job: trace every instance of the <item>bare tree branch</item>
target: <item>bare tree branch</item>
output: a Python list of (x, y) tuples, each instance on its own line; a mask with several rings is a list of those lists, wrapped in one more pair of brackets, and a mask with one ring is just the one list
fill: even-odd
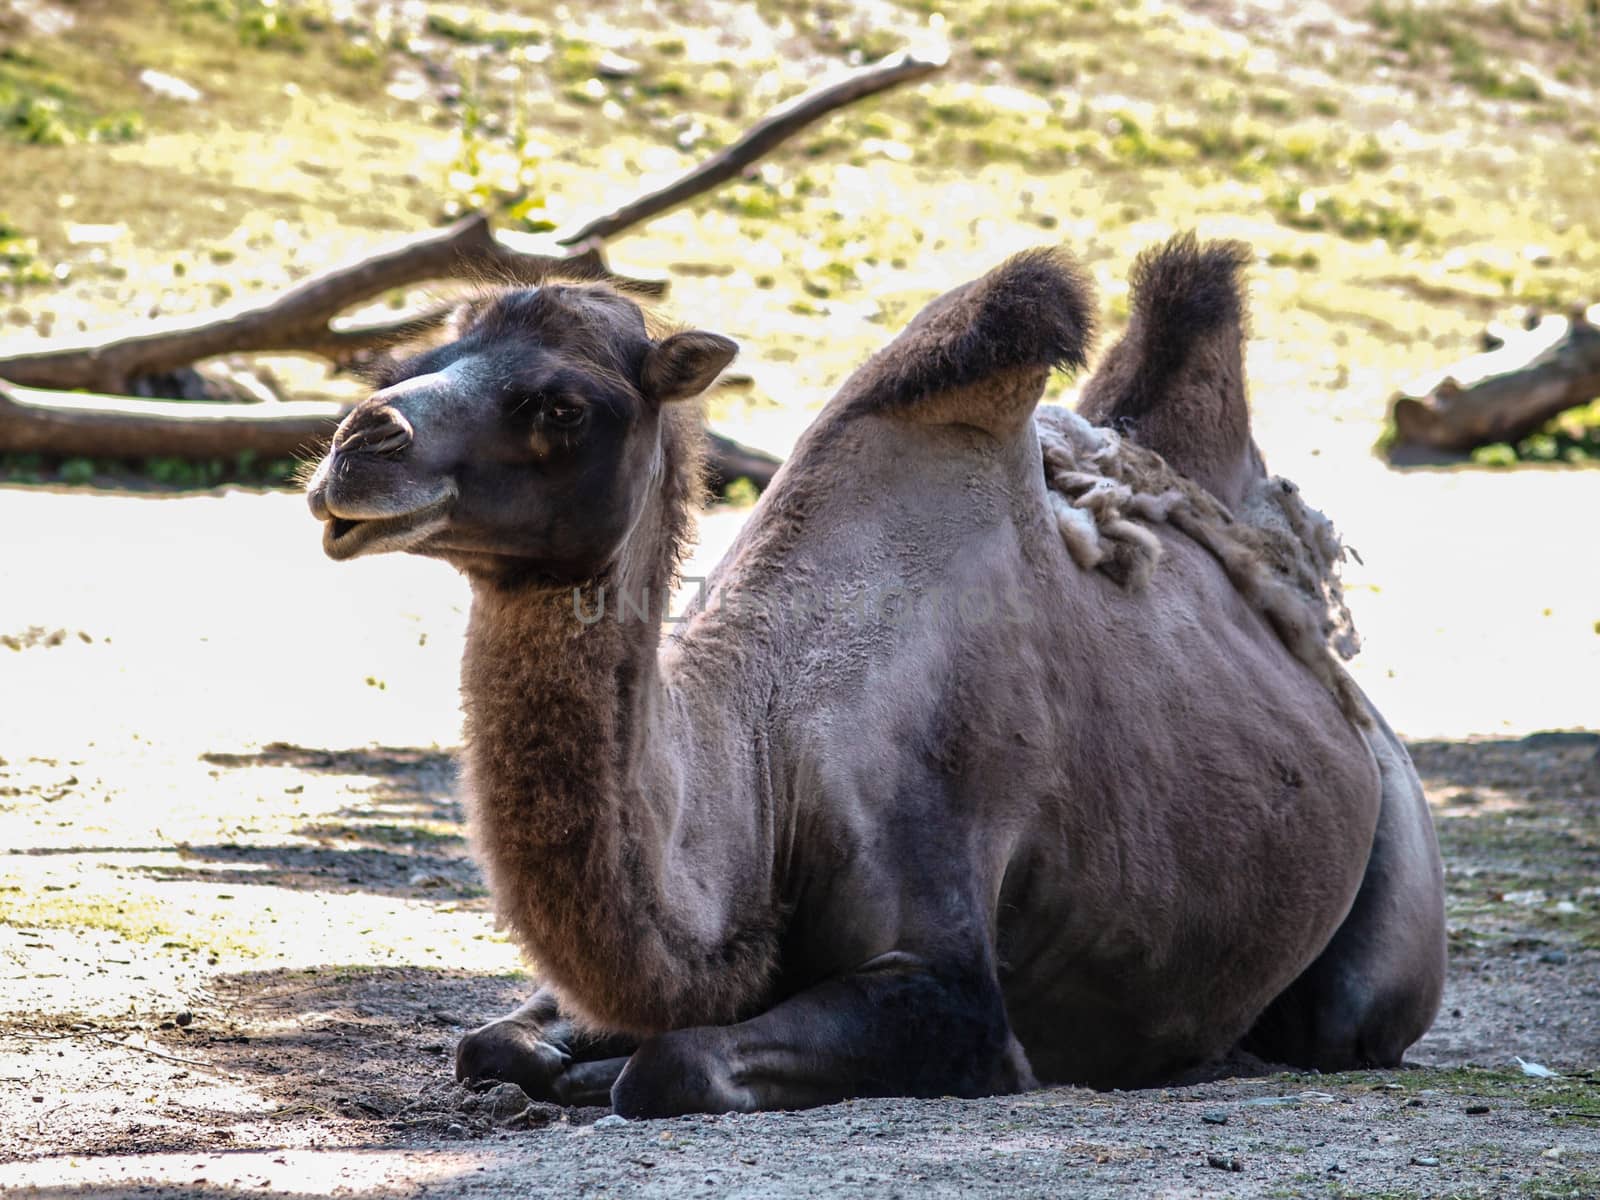
[[(509, 282), (539, 282), (551, 276), (612, 278), (597, 247), (588, 247), (568, 255), (533, 254), (513, 249), (495, 235), (481, 212), (361, 261), (314, 276), (270, 302), (219, 318), (175, 323), (97, 344), (70, 346), (0, 359), (0, 377), (27, 386), (126, 394), (132, 380), (226, 353), (306, 352), (341, 362), (413, 330), (419, 318), (354, 330), (334, 329), (329, 323), (342, 310), (387, 291), (441, 278), (492, 279)], [(620, 286), (659, 295), (664, 285), (647, 281), (620, 280)]]
[(168, 456), (198, 459), (232, 458), (247, 450), (265, 460), (316, 454), (333, 433), (343, 411), (338, 404), (307, 401), (253, 405), (225, 403), (159, 401), (44, 391), (0, 385), (0, 452), (35, 453), (55, 457), (80, 457), (133, 460)]
[[(667, 285), (615, 276), (606, 265), (601, 242), (720, 184), (801, 130), (846, 105), (939, 71), (946, 56), (897, 54), (802, 96), (774, 110), (735, 142), (674, 183), (592, 222), (559, 244), (575, 247), (565, 254), (538, 254), (515, 249), (494, 235), (486, 216), (477, 213), (361, 261), (310, 278), (270, 302), (209, 319), (172, 322), (100, 343), (74, 345), (0, 358), (0, 390), (0, 451), (122, 459), (169, 455), (200, 458), (231, 457), (248, 450), (267, 458), (313, 452), (330, 435), (342, 412), (337, 405), (300, 403), (256, 407), (221, 404), (123, 401), (111, 395), (69, 395), (70, 389), (127, 394), (137, 379), (173, 371), (204, 359), (232, 353), (295, 352), (315, 355), (344, 366), (440, 325), (450, 310), (439, 308), (397, 320), (356, 326), (334, 324), (339, 313), (384, 292), (446, 277), (534, 284), (552, 276), (607, 279), (640, 294), (660, 295)], [(772, 457), (710, 433), (708, 473), (715, 489), (743, 476), (764, 489), (780, 463)]]
[(932, 74), (946, 66), (945, 55), (919, 57), (904, 51), (803, 95), (774, 110), (733, 143), (669, 185), (637, 199), (559, 239), (563, 245), (590, 245), (610, 238), (721, 184), (798, 132), (836, 110), (864, 98)]

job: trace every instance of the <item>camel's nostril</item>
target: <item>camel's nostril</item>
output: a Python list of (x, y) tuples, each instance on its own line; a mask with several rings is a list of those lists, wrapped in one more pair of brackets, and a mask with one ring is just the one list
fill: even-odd
[(393, 408), (387, 406), (367, 413), (360, 413), (336, 435), (335, 446), (340, 452), (389, 455), (399, 454), (409, 446), (414, 436), (413, 428), (403, 415)]

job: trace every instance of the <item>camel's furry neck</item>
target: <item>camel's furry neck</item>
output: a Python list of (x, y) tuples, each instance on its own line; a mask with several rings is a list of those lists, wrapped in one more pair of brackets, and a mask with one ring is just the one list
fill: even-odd
[[(685, 786), (677, 761), (676, 720), (657, 665), (659, 625), (689, 528), (699, 473), (697, 414), (664, 420), (660, 483), (611, 571), (581, 587), (505, 586), (476, 580), (462, 673), (466, 741), (465, 762), (474, 833), (501, 916), (548, 981), (572, 998), (575, 1008), (611, 1029), (649, 1032), (677, 1025), (691, 993), (706, 986), (694, 966), (710, 950), (698, 944), (697, 915), (683, 911), (671, 880), (671, 837), (682, 819)], [(595, 620), (603, 590), (606, 614)]]

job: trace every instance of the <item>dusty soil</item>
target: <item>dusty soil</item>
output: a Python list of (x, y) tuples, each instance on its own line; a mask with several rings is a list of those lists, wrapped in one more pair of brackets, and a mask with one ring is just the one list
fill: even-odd
[[(1600, 559), (1592, 551), (1599, 474), (1579, 469), (1393, 471), (1370, 454), (1393, 386), (1468, 350), (1482, 320), (1507, 305), (1589, 297), (1600, 261), (1600, 136), (1592, 19), (1579, 4), (1330, 4), (1004, 3), (805, 5), (675, 3), (637, 12), (519, 0), (498, 4), (0, 0), (0, 109), (30, 87), (59, 99), (75, 141), (0, 147), (15, 186), (0, 191), (1, 316), (16, 347), (249, 300), (435, 220), (451, 205), (524, 193), (558, 224), (585, 217), (665, 180), (828, 65), (932, 34), (953, 43), (952, 71), (926, 87), (838, 119), (724, 194), (654, 223), (614, 249), (619, 269), (672, 276), (676, 312), (740, 337), (753, 387), (718, 395), (712, 415), (731, 434), (783, 451), (839, 378), (926, 297), (1026, 244), (1066, 240), (1092, 268), (1112, 330), (1126, 316), (1125, 271), (1137, 249), (1183, 225), (1256, 245), (1250, 371), (1261, 445), (1362, 551), (1347, 590), (1367, 645), (1354, 673), (1413, 747), (1447, 852), (1452, 970), (1443, 1013), (1404, 1071), (1349, 1076), (1233, 1075), (1187, 1088), (1119, 1095), (1060, 1090), (980, 1102), (871, 1102), (802, 1113), (621, 1124), (451, 1087), (448, 1056), (459, 1033), (526, 994), (525, 966), (493, 926), (452, 785), (464, 586), (440, 566), (400, 560), (328, 564), (298, 497), (236, 490), (178, 497), (0, 485), (0, 1190), (17, 1195), (681, 1195), (1600, 1196), (1600, 643)], [(312, 362), (272, 360), (290, 390), (353, 394)], [(234, 34), (274, 10), (324, 14), (280, 40)], [(702, 523), (701, 566), (727, 546), (744, 513), (720, 508)], [(145, 128), (132, 142), (92, 140), (87, 122), (134, 108)], [(191, 82), (202, 101), (160, 99), (136, 81), (147, 66)], [(608, 50), (640, 66), (623, 80), (593, 73)], [(1559, 1080), (1525, 1076), (1515, 1056), (1560, 1072)]]

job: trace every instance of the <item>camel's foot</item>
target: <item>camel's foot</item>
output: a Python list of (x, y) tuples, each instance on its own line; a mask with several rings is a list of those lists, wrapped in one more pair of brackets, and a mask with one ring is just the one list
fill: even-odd
[(638, 1043), (634, 1037), (579, 1030), (564, 1012), (554, 992), (541, 988), (530, 1000), (512, 1012), (467, 1034), (457, 1046), (455, 1070), (457, 1079), (470, 1086), (507, 1082), (517, 1084), (530, 1098), (572, 1105), (608, 1105), (612, 1086)]
[(571, 1055), (562, 1047), (542, 1038), (538, 1028), (513, 1016), (493, 1021), (467, 1034), (456, 1047), (455, 1072), (457, 1080), (470, 1086), (488, 1086), (497, 1082), (514, 1082), (532, 1099), (560, 1102), (556, 1084), (571, 1063)]

